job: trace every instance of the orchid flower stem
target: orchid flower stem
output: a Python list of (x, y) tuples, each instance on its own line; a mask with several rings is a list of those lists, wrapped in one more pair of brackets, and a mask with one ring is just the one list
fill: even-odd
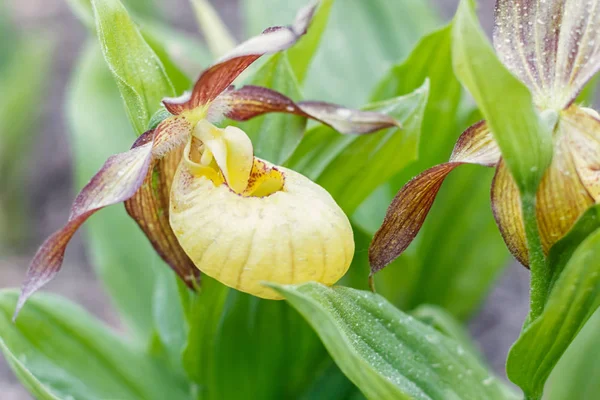
[(536, 214), (536, 198), (535, 194), (527, 193), (522, 194), (522, 208), (525, 230), (529, 253), (530, 270), (531, 274), (530, 307), (530, 315), (528, 319), (530, 323), (540, 316), (544, 308), (548, 291), (550, 279), (549, 271), (546, 265), (545, 259), (540, 238)]

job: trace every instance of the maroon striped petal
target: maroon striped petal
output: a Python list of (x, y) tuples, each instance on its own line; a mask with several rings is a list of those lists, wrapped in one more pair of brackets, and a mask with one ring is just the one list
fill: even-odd
[(399, 126), (399, 122), (384, 114), (373, 112), (356, 110), (329, 103), (309, 101), (294, 103), (291, 99), (280, 93), (263, 87), (253, 86), (245, 86), (238, 90), (229, 91), (222, 95), (219, 106), (224, 106), (227, 111), (225, 115), (233, 120), (244, 121), (268, 113), (276, 112), (293, 114), (302, 116), (316, 120), (330, 126), (339, 132), (345, 134), (365, 134), (394, 126)]
[(159, 159), (167, 155), (181, 143), (187, 125), (189, 136), (191, 129), (191, 125), (185, 124), (181, 117), (172, 117), (161, 122), (155, 130), (149, 131), (140, 136), (129, 151), (112, 156), (108, 159), (100, 170), (81, 191), (74, 201), (69, 218), (65, 226), (53, 234), (45, 241), (37, 252), (29, 267), (17, 305), (14, 319), (29, 297), (53, 278), (61, 268), (66, 247), (75, 232), (93, 213), (107, 206), (126, 201), (136, 194), (145, 181), (150, 167), (154, 159)]
[(295, 22), (289, 26), (268, 28), (261, 34), (246, 41), (235, 48), (216, 63), (203, 72), (195, 84), (191, 93), (178, 98), (169, 98), (163, 100), (164, 105), (171, 113), (176, 114), (207, 104), (213, 100), (232, 84), (236, 78), (255, 61), (263, 55), (284, 50), (292, 46), (307, 32), (316, 8), (316, 4), (312, 4), (298, 11)]
[(464, 164), (476, 164), (491, 167), (496, 165), (500, 159), (500, 152), (486, 123), (482, 121), (472, 126), (463, 133), (457, 142), (449, 162), (432, 167), (408, 182), (398, 193), (389, 207), (382, 225), (376, 233), (370, 246), (369, 253), (371, 272), (375, 273), (382, 269), (402, 254), (416, 236), (422, 226), (440, 188), (447, 175), (458, 166)]
[(570, 104), (585, 85), (600, 68), (600, 5), (598, 0), (498, 0), (496, 4), (496, 22), (494, 32), (494, 44), (504, 64), (524, 82), (533, 91), (537, 106), (563, 108)]
[[(100, 170), (82, 190), (73, 203), (69, 219), (65, 226), (53, 234), (45, 241), (37, 252), (29, 267), (16, 308), (14, 319), (18, 314), (20, 310), (30, 296), (53, 278), (61, 268), (66, 247), (75, 232), (93, 213), (107, 206), (121, 202), (133, 196), (143, 182), (148, 170), (152, 155), (152, 143), (148, 142), (140, 145), (126, 152), (112, 156), (108, 159)], [(148, 132), (142, 136), (148, 137), (152, 133)]]
[(159, 255), (192, 290), (196, 288), (200, 278), (200, 272), (195, 266), (181, 247), (169, 223), (169, 200), (172, 180), (183, 153), (183, 145), (170, 152), (163, 158), (154, 160), (144, 182), (134, 196), (125, 202), (125, 207), (128, 213), (137, 223), (148, 238)]

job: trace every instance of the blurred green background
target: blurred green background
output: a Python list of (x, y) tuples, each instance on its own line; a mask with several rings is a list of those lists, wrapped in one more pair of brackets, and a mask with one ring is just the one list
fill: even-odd
[[(0, 101), (0, 213), (0, 287), (20, 286), (27, 265), (38, 245), (67, 219), (70, 205), (74, 195), (68, 127), (64, 103), (72, 73), (86, 37), (86, 30), (73, 15), (65, 0), (3, 0), (0, 4), (0, 86), (2, 94)], [(516, 339), (527, 310), (528, 274), (521, 266), (511, 265), (470, 324), (470, 329), (496, 371), (503, 376), (506, 353), (511, 343)], [(82, 305), (103, 320), (118, 328), (118, 321), (89, 264), (81, 236), (77, 234), (68, 250), (63, 271), (48, 287)], [(154, 1), (156, 13), (166, 22), (200, 40), (191, 6), (187, 0)], [(243, 25), (239, 0), (213, 0), (212, 3), (238, 40), (244, 39), (246, 31), (254, 29)], [(25, 399), (29, 398), (0, 358), (0, 391), (2, 400)], [(438, 7), (443, 18), (449, 20), (459, 0), (430, 0), (431, 7)], [(491, 28), (493, 0), (480, 1), (482, 22), (487, 30)], [(318, 94), (324, 100), (345, 102), (333, 94)], [(364, 85), (360, 76), (351, 76), (352, 84)], [(281, 0), (282, 13), (289, 14), (285, 1)], [(390, 65), (380, 66), (383, 72), (392, 65)]]

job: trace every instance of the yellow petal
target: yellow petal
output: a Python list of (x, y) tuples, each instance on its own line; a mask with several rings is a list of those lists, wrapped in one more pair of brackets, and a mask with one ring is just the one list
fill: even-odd
[(204, 119), (196, 125), (193, 132), (193, 136), (199, 139), (212, 153), (229, 187), (236, 193), (241, 193), (246, 189), (253, 165), (253, 146), (248, 136), (241, 129), (230, 126), (224, 129), (219, 129)]
[(273, 167), (268, 167), (265, 162), (255, 157), (254, 164), (247, 188), (245, 190), (242, 194), (245, 196), (263, 197), (282, 190), (284, 185), (284, 176), (279, 170)]
[(216, 185), (220, 185), (224, 182), (223, 178), (218, 169), (213, 165), (203, 163), (204, 153), (200, 156), (196, 150), (192, 148), (194, 144), (199, 146), (199, 143), (194, 143), (196, 140), (192, 137), (190, 137), (183, 153), (183, 161), (192, 175), (196, 177), (200, 177), (203, 176), (209, 179)]
[[(315, 281), (331, 286), (344, 275), (350, 265), (354, 250), (353, 233), (347, 217), (326, 191), (302, 175), (282, 167), (275, 167), (286, 178), (283, 189), (265, 197), (247, 197), (236, 194), (225, 185), (216, 186), (212, 181), (204, 177), (194, 177), (182, 162), (175, 176), (171, 192), (170, 213), (171, 225), (183, 249), (201, 271), (226, 285), (263, 298), (276, 299), (282, 298), (276, 292), (264, 286), (263, 282), (290, 284)], [(258, 160), (270, 169), (275, 168), (269, 162)]]

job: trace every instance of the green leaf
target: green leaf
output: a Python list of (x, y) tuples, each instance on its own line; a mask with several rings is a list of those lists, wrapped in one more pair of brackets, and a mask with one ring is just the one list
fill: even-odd
[(382, 297), (372, 293), (342, 287), (328, 288), (314, 282), (296, 286), (273, 286), (306, 318), (319, 335), (330, 353), (342, 370), (363, 392), (367, 398), (382, 399), (447, 399), (451, 398), (478, 399), (505, 399), (501, 383), (490, 375), (489, 371), (455, 341), (396, 309)]
[(419, 155), (418, 160), (411, 166), (410, 171), (403, 173), (407, 180), (420, 171), (435, 164), (447, 161), (449, 155), (459, 134), (456, 125), (456, 115), (462, 96), (462, 89), (452, 69), (451, 61), (452, 23), (423, 37), (405, 60), (393, 66), (377, 84), (371, 97), (371, 101), (380, 101), (407, 94), (417, 89), (426, 78), (430, 80), (430, 93), (425, 110)]
[(166, 72), (174, 87), (178, 95), (191, 88), (192, 84), (190, 77), (196, 78), (200, 73), (212, 60), (210, 53), (207, 48), (192, 35), (175, 29), (168, 25), (151, 20), (142, 20), (140, 29), (145, 40), (160, 59), (164, 66)]
[(17, 374), (25, 380), (25, 384), (40, 398), (66, 398), (89, 399), (165, 399), (186, 399), (185, 382), (177, 381), (170, 372), (139, 349), (126, 344), (102, 324), (80, 308), (58, 297), (45, 294), (34, 296), (23, 310), (16, 324), (12, 323), (10, 317), (16, 305), (17, 291), (5, 290), (0, 292), (0, 344), (11, 364), (17, 368)]
[(501, 149), (503, 158), (510, 170), (521, 192), (535, 195), (539, 183), (552, 157), (552, 143), (551, 130), (538, 114), (534, 105), (528, 88), (507, 70), (496, 56), (477, 20), (471, 0), (462, 0), (456, 15), (453, 30), (453, 62), (455, 71), (460, 80), (469, 90), (483, 114)]
[(418, 142), (421, 131), (421, 124), (429, 90), (429, 83), (425, 82), (422, 86), (410, 94), (367, 106), (366, 109), (382, 112), (390, 115), (402, 123), (402, 128), (391, 128), (384, 131), (362, 136), (341, 135), (328, 127), (322, 126), (309, 130), (287, 164), (291, 168), (302, 173), (328, 190), (347, 214), (352, 214), (358, 206), (373, 190), (396, 174), (412, 161), (416, 159)]
[[(207, 55), (206, 50), (199, 46), (190, 47), (187, 43), (193, 43), (190, 38), (181, 33), (162, 25), (155, 23), (145, 23), (140, 29), (144, 39), (155, 53), (164, 67), (164, 70), (168, 78), (172, 83), (176, 93), (182, 93), (190, 88), (192, 84), (191, 79), (177, 66), (176, 61), (172, 57), (172, 53), (181, 52), (181, 48), (184, 48), (186, 53), (193, 51), (195, 55), (199, 56), (207, 62), (209, 59)], [(179, 50), (174, 52), (174, 48)]]
[[(468, 352), (480, 361), (484, 365), (488, 366), (484, 358), (476, 344), (472, 339), (464, 325), (457, 320), (446, 310), (441, 307), (423, 304), (410, 313), (422, 322), (434, 328), (438, 331), (454, 340), (462, 346), (464, 350)], [(515, 393), (514, 389), (502, 384), (502, 389), (507, 399), (521, 399), (520, 394)]]
[(327, 25), (334, 0), (321, 0), (318, 8), (315, 13), (309, 30), (305, 36), (287, 52), (294, 75), (300, 83), (304, 82), (311, 63), (318, 48)]
[(551, 288), (560, 277), (566, 265), (569, 261), (580, 244), (591, 234), (600, 227), (600, 205), (590, 207), (584, 214), (582, 214), (579, 218), (569, 232), (559, 241), (553, 245), (549, 252), (547, 263), (547, 268), (552, 273)]
[(434, 328), (443, 334), (453, 339), (462, 345), (464, 349), (481, 360), (483, 360), (482, 356), (472, 340), (464, 326), (445, 310), (438, 306), (423, 304), (412, 311), (411, 314), (422, 322)]
[(186, 310), (182, 301), (182, 296), (186, 297), (190, 295), (189, 290), (173, 271), (166, 264), (161, 262), (161, 268), (157, 271), (156, 284), (153, 295), (152, 311), (153, 315), (156, 338), (160, 341), (160, 345), (161, 352), (157, 352), (158, 355), (165, 354), (171, 368), (182, 376), (185, 376), (185, 369), (183, 365), (183, 354), (184, 350), (187, 345), (189, 328), (187, 319)]
[(41, 112), (42, 104), (45, 99), (45, 90), (50, 64), (50, 55), (54, 45), (48, 41), (34, 37), (26, 37), (17, 40), (17, 48), (7, 61), (7, 65), (0, 76), (0, 85), (2, 89), (2, 96), (0, 100), (0, 174), (3, 178), (14, 173), (23, 166), (15, 162), (16, 155), (21, 155), (27, 151), (36, 136), (36, 132), (33, 128)]
[[(309, 68), (303, 88), (306, 98), (335, 102), (352, 107), (358, 107), (366, 103), (373, 86), (387, 70), (389, 65), (406, 56), (419, 38), (438, 24), (438, 16), (429, 1), (399, 0), (344, 0), (335, 2), (331, 10), (326, 29), (321, 39), (316, 55)], [(298, 9), (306, 4), (306, 0), (291, 0), (284, 3), (277, 0), (243, 0), (242, 5), (246, 15), (247, 34), (256, 35), (268, 26), (279, 25), (284, 21), (290, 21)], [(318, 25), (310, 29), (320, 29)], [(292, 57), (294, 63), (298, 61)]]
[[(91, 255), (91, 260), (103, 284), (128, 326), (140, 341), (148, 343), (154, 326), (151, 307), (158, 269), (164, 267), (147, 239), (135, 223), (127, 215), (123, 207), (118, 205), (101, 210), (85, 224)], [(68, 94), (66, 107), (75, 169), (75, 181), (78, 188), (83, 187), (102, 165), (110, 155), (129, 149), (135, 137), (119, 98), (119, 91), (110, 72), (102, 60), (102, 54), (96, 44), (88, 43), (75, 71)]]
[(322, 399), (335, 400), (353, 400), (364, 399), (364, 397), (358, 389), (348, 379), (340, 370), (334, 362), (330, 361), (331, 363), (313, 383), (305, 393), (299, 397), (302, 400), (318, 400)]
[[(94, 30), (95, 26), (92, 3), (92, 0), (66, 0), (72, 11), (79, 20), (87, 27), (92, 30)], [(154, 17), (158, 15), (158, 11), (156, 7), (155, 0), (124, 0), (124, 5), (137, 15), (148, 17)]]
[[(253, 143), (255, 155), (265, 159), (277, 165), (281, 164), (290, 156), (301, 140), (306, 126), (306, 118), (287, 114), (278, 113), (261, 116), (244, 123), (239, 124), (248, 135)], [(278, 53), (270, 58), (256, 73), (251, 80), (251, 85), (262, 86), (275, 90), (295, 100), (299, 100), (301, 96), (296, 79), (289, 63), (286, 53)]]
[[(147, 13), (135, 13), (135, 20), (142, 25), (138, 27), (144, 39), (160, 60), (168, 77), (172, 83), (178, 95), (191, 88), (191, 81), (186, 73), (191, 75), (196, 76), (203, 66), (207, 65), (211, 60), (208, 50), (192, 36), (177, 30), (148, 16)], [(77, 17), (81, 20), (91, 33), (96, 34), (96, 29), (91, 0), (68, 0), (69, 5)], [(126, 4), (139, 2), (130, 0)], [(134, 7), (132, 11), (137, 11), (139, 7)], [(185, 73), (180, 69), (179, 64), (183, 67)]]
[(595, 398), (600, 391), (600, 360), (597, 351), (600, 345), (600, 338), (598, 334), (600, 327), (600, 311), (596, 311), (568, 348), (552, 372), (546, 384), (544, 398), (548, 400), (583, 400)]
[(159, 58), (144, 39), (125, 9), (119, 0), (92, 0), (98, 36), (105, 59), (117, 83), (126, 106), (127, 113), (135, 131), (139, 135), (145, 131), (152, 115), (158, 110), (164, 97), (175, 96), (175, 91)]
[(0, 76), (0, 86), (2, 90), (0, 101), (0, 176), (2, 176), (2, 189), (0, 193), (0, 251), (4, 248), (13, 250), (22, 248), (28, 237), (30, 223), (27, 212), (28, 200), (23, 182), (31, 161), (33, 144), (38, 136), (38, 125), (43, 103), (46, 99), (46, 90), (50, 69), (50, 57), (55, 45), (48, 40), (35, 37), (14, 38), (11, 32), (9, 37), (3, 37), (14, 45), (16, 50), (4, 53), (0, 50), (1, 65)]
[(323, 347), (308, 325), (284, 302), (263, 300), (225, 287), (217, 282), (203, 278), (203, 290), (196, 301), (192, 301), (189, 342), (184, 357), (186, 368), (197, 385), (202, 398), (223, 400), (244, 398), (257, 399), (294, 398), (319, 376), (330, 360)]
[(545, 381), (564, 352), (600, 304), (600, 230), (596, 230), (577, 247), (552, 288), (542, 314), (525, 329), (510, 351), (507, 362), (507, 376), (533, 399), (541, 396)]
[(36, 399), (43, 400), (60, 400), (31, 373), (25, 366), (10, 350), (4, 343), (0, 336), (0, 350), (4, 355), (7, 362), (17, 378), (23, 385)]
[(203, 276), (200, 291), (196, 294), (192, 293), (184, 297), (185, 292), (179, 297), (185, 306), (188, 328), (187, 340), (182, 357), (184, 368), (190, 380), (200, 385), (200, 391), (210, 390), (216, 371), (212, 368), (213, 359), (216, 355), (215, 341), (216, 342), (222, 314), (229, 289), (218, 282), (207, 276)]

